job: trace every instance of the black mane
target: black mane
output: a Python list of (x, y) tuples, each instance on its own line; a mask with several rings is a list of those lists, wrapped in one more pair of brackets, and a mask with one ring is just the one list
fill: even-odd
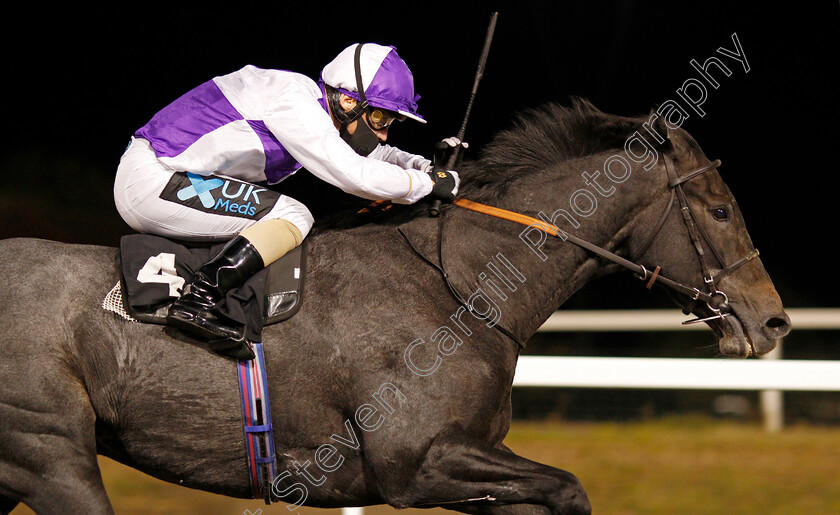
[(463, 180), (462, 192), (478, 193), (490, 186), (502, 187), (507, 179), (521, 174), (544, 169), (555, 164), (615, 149), (623, 149), (624, 144), (647, 118), (632, 118), (603, 113), (587, 100), (575, 97), (568, 108), (553, 102), (535, 108), (526, 110), (516, 116), (511, 127), (497, 134), (483, 150), (478, 160), (471, 163), (461, 176)]
[[(643, 117), (625, 117), (603, 113), (587, 100), (573, 97), (569, 108), (553, 102), (518, 113), (509, 128), (500, 132), (482, 150), (477, 160), (465, 161), (459, 169), (461, 181), (460, 194), (472, 200), (487, 201), (503, 191), (508, 181), (522, 174), (538, 171), (559, 163), (614, 149), (622, 149), (625, 143), (647, 118)], [(383, 212), (358, 216), (353, 213), (336, 214), (316, 223), (316, 230), (341, 229), (369, 223), (386, 224), (399, 224), (419, 216), (427, 216), (428, 204), (422, 202), (411, 206), (394, 206)]]

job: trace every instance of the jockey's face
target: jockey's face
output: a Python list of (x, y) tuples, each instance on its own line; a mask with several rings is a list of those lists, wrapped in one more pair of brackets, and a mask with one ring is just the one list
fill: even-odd
[[(369, 114), (367, 111), (363, 113), (361, 117), (374, 133), (381, 142), (386, 142), (388, 135), (388, 130), (390, 125), (379, 129), (375, 128), (369, 119)], [(340, 106), (346, 111), (352, 110), (356, 106), (357, 101), (351, 97), (341, 94)], [(349, 134), (353, 134), (358, 126), (359, 120), (357, 119), (347, 125), (346, 129)], [(338, 129), (338, 122), (335, 121), (336, 125)]]

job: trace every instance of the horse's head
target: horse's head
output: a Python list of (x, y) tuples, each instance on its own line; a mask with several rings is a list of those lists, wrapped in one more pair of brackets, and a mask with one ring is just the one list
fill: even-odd
[[(521, 338), (527, 338), (551, 312), (592, 276), (624, 268), (639, 274), (647, 284), (665, 286), (684, 309), (706, 322), (719, 338), (720, 351), (727, 356), (766, 355), (791, 328), (780, 299), (753, 246), (733, 196), (717, 172), (718, 161), (711, 162), (685, 130), (669, 128), (660, 117), (651, 127), (652, 117), (622, 117), (601, 112), (586, 100), (574, 99), (569, 109), (553, 103), (518, 115), (512, 128), (501, 132), (484, 148), (480, 159), (462, 167), (461, 199), (455, 202), (461, 207), (529, 226), (518, 235), (527, 247), (519, 249), (525, 256), (546, 261), (548, 249), (565, 249), (564, 259), (549, 270), (542, 269), (536, 274), (544, 280), (528, 282), (532, 302), (518, 323), (511, 311), (508, 323)], [(454, 228), (470, 219), (489, 234), (489, 247), (496, 249), (503, 234), (515, 240), (516, 230), (488, 219), (468, 218), (463, 214), (452, 215), (461, 217), (449, 225)], [(486, 254), (475, 251), (475, 241), (462, 241), (461, 269), (474, 270)], [(553, 247), (546, 233), (563, 239), (562, 247)], [(609, 168), (613, 158), (624, 163), (625, 169)], [(468, 291), (481, 287), (468, 281), (461, 287)], [(571, 243), (586, 250), (570, 252)], [(456, 273), (449, 278), (450, 286), (458, 282)], [(580, 184), (591, 186), (603, 200)], [(554, 289), (546, 292), (545, 284), (555, 284)], [(644, 145), (641, 155), (633, 143)]]
[(636, 230), (631, 252), (647, 268), (661, 267), (663, 273), (675, 283), (668, 289), (686, 313), (690, 312), (706, 322), (718, 337), (720, 351), (725, 355), (741, 357), (766, 354), (775, 348), (776, 340), (790, 332), (790, 322), (771, 280), (761, 262), (746, 229), (745, 222), (733, 196), (717, 171), (720, 161), (711, 162), (688, 133), (681, 129), (669, 129), (662, 123), (657, 125), (661, 134), (667, 134), (659, 165), (650, 172), (659, 173), (668, 180), (661, 198), (651, 204), (646, 219)]

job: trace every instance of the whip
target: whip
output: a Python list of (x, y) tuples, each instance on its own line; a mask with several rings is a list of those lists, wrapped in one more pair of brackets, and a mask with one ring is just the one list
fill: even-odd
[[(483, 75), (498, 16), (498, 11), (492, 13), (483, 48), (479, 61), (472, 89), (463, 121), (457, 135), (458, 141), (463, 142), (467, 123), (469, 118), (476, 95), (479, 83)], [(452, 153), (446, 165), (446, 170), (453, 170), (455, 166), (460, 148), (460, 144)], [(439, 217), (441, 200), (434, 200), (430, 208), (429, 213), (431, 217)]]

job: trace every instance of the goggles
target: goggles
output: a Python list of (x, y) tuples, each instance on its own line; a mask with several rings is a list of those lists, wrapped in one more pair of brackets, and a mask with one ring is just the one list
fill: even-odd
[(406, 116), (394, 112), (379, 108), (369, 108), (367, 112), (368, 114), (367, 119), (372, 129), (377, 130), (382, 130), (386, 129), (395, 121), (405, 121)]

